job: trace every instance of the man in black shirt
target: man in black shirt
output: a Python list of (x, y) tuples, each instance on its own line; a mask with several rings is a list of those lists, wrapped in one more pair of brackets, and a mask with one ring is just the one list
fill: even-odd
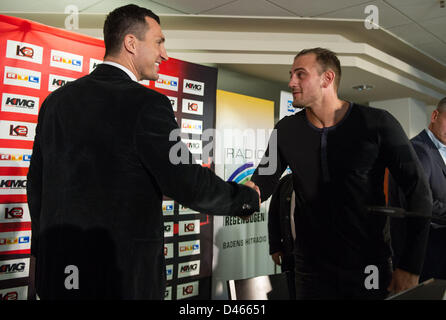
[[(386, 111), (340, 100), (337, 94), (341, 73), (339, 60), (333, 52), (319, 47), (302, 51), (296, 56), (290, 74), (289, 86), (292, 90), (294, 107), (305, 107), (303, 112), (284, 118), (275, 125), (277, 139), (271, 139), (264, 158), (256, 170), (248, 186), (260, 188), (262, 201), (266, 200), (272, 193), (283, 171), (288, 165), (292, 171), (294, 189), (301, 194), (303, 203), (295, 214), (296, 239), (295, 243), (296, 289), (298, 299), (344, 298), (378, 299), (385, 298), (389, 292), (399, 292), (417, 285), (425, 248), (422, 244), (427, 236), (432, 205), (430, 190), (412, 146), (397, 120)], [(393, 272), (391, 258), (388, 217), (369, 213), (369, 207), (385, 206), (385, 197), (383, 189), (385, 168), (388, 168), (401, 187), (408, 203), (408, 210), (425, 215), (426, 219), (408, 231), (413, 238), (421, 241), (409, 241), (410, 246)], [(263, 175), (261, 170), (271, 165), (269, 150), (277, 150), (277, 169), (272, 173)]]

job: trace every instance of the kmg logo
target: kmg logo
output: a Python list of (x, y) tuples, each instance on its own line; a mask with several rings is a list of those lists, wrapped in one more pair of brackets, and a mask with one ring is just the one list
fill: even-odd
[(187, 79), (184, 79), (183, 86), (183, 92), (186, 93), (203, 96), (204, 94), (204, 88), (205, 86), (203, 82), (200, 82)]

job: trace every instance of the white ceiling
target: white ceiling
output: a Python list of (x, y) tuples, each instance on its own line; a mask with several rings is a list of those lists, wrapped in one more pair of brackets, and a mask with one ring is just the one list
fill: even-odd
[[(267, 32), (276, 33), (276, 41), (282, 33), (299, 33), (313, 37), (317, 41), (318, 34), (326, 34), (332, 25), (331, 21), (348, 20), (344, 26), (339, 25), (339, 30), (332, 31), (356, 43), (369, 44), (381, 52), (397, 58), (415, 68), (437, 79), (446, 80), (446, 8), (440, 8), (440, 0), (309, 0), (129, 0), (16, 0), (12, 1), (0, 0), (0, 14), (17, 16), (63, 28), (64, 12), (67, 5), (76, 5), (80, 13), (80, 28), (101, 31), (105, 14), (120, 6), (131, 3), (146, 7), (161, 15), (162, 25), (166, 32), (173, 30), (213, 30), (223, 35), (225, 31), (243, 30), (251, 33), (251, 41), (255, 32), (262, 36)], [(424, 76), (413, 76), (413, 71), (403, 72), (405, 82), (415, 80), (417, 84), (404, 86), (375, 72), (348, 64), (345, 69), (341, 88), (341, 92), (352, 100), (366, 102), (371, 94), (380, 99), (387, 99), (410, 96), (433, 104), (436, 98), (429, 94), (423, 95)], [(207, 61), (236, 71), (279, 82), (285, 83), (288, 76), (289, 63), (223, 62), (231, 49), (220, 48), (215, 51), (222, 55), (214, 61)], [(368, 16), (364, 9), (371, 4), (378, 8), (380, 30), (367, 30), (362, 23)], [(365, 92), (359, 93), (350, 88), (357, 83), (357, 79), (374, 84), (375, 88), (372, 93)], [(373, 62), (373, 54), (335, 50), (339, 54), (347, 56), (353, 55), (367, 59), (377, 65), (382, 64), (377, 56)], [(168, 45), (187, 56), (186, 47), (180, 37), (174, 38), (168, 37)], [(433, 88), (439, 92), (446, 92), (443, 85), (429, 85), (425, 88)], [(201, 51), (211, 57), (209, 50), (212, 41), (208, 41)], [(386, 69), (401, 73), (388, 62), (381, 62), (387, 64)], [(257, 19), (242, 20), (247, 17), (264, 17)], [(282, 53), (290, 55), (295, 48)], [(277, 49), (275, 54), (281, 54), (282, 49)], [(223, 19), (230, 16), (235, 19)], [(294, 22), (290, 19), (302, 19)], [(421, 89), (415, 90), (418, 85)], [(206, 61), (196, 60), (200, 63)]]
[[(2, 0), (0, 4), (0, 12), (22, 12), (63, 13), (66, 6), (70, 4), (76, 5), (81, 13), (107, 13), (119, 6), (130, 3), (134, 3), (151, 9), (158, 14), (182, 14), (215, 15), (248, 16), (306, 17), (319, 18), (364, 19), (369, 15), (363, 12), (368, 5), (375, 5), (379, 10), (379, 25), (404, 40), (426, 53), (446, 64), (446, 8), (440, 8), (440, 0), (376, 0), (372, 1), (356, 0), (216, 0), (110, 0), (20, 0), (9, 1)], [(373, 32), (367, 30), (363, 30), (360, 32)]]

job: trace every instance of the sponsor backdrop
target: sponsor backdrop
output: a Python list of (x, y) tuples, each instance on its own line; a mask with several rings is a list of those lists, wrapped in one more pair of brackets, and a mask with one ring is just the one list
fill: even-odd
[(279, 120), (286, 116), (290, 116), (302, 110), (304, 109), (302, 109), (293, 107), (292, 102), (293, 102), (293, 98), (291, 93), (286, 91), (281, 91), (280, 94), (280, 103), (279, 116)]
[[(215, 169), (217, 174), (227, 180), (243, 183), (249, 180), (265, 151), (271, 131), (274, 125), (274, 102), (266, 100), (218, 90), (217, 95), (217, 129), (220, 135), (216, 140), (216, 157), (218, 161)], [(237, 217), (214, 217), (214, 249), (212, 299), (228, 299), (226, 280), (248, 278), (261, 275), (274, 274), (274, 265), (269, 254), (267, 216), (268, 200), (262, 204), (260, 213), (253, 214), (249, 220), (245, 221)]]
[[(26, 299), (34, 297), (33, 279), (34, 271), (34, 261), (30, 255), (31, 222), (26, 200), (26, 184), (39, 108), (48, 94), (69, 82), (88, 74), (101, 62), (105, 51), (103, 41), (82, 35), (17, 18), (0, 15), (0, 90), (1, 98), (0, 121), (0, 300)], [(208, 215), (190, 210), (170, 199), (165, 198), (162, 205), (165, 218), (165, 253), (167, 265), (168, 286), (165, 295), (165, 299), (209, 299), (211, 291), (213, 219)], [(215, 128), (215, 109), (217, 69), (171, 59), (161, 65), (159, 81), (142, 81), (141, 84), (169, 96), (182, 135), (181, 138), (186, 144), (198, 163), (213, 169), (212, 159), (213, 153), (209, 153), (208, 159), (202, 159), (202, 150), (214, 141), (202, 141), (202, 133), (206, 128)]]

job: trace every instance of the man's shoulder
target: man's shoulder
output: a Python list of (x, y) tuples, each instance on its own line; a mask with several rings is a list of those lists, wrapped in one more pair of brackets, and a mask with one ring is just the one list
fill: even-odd
[(418, 143), (422, 142), (422, 143), (426, 142), (426, 138), (428, 138), (428, 136), (425, 130), (423, 130), (411, 139), (409, 140), (413, 143)]
[(431, 149), (435, 150), (435, 147), (432, 141), (428, 135), (425, 130), (424, 130), (410, 140), (416, 151), (419, 152), (419, 150), (423, 150), (427, 152), (428, 154)]
[(292, 115), (286, 116), (279, 120), (276, 125), (277, 128), (280, 127), (294, 126), (297, 123), (303, 121), (305, 121), (305, 110), (302, 110)]
[(374, 116), (372, 117), (381, 116), (386, 116), (391, 114), (387, 111), (387, 110), (371, 106), (369, 106), (358, 103), (354, 102), (356, 103), (352, 103), (354, 109), (358, 112), (363, 114), (367, 116)]

